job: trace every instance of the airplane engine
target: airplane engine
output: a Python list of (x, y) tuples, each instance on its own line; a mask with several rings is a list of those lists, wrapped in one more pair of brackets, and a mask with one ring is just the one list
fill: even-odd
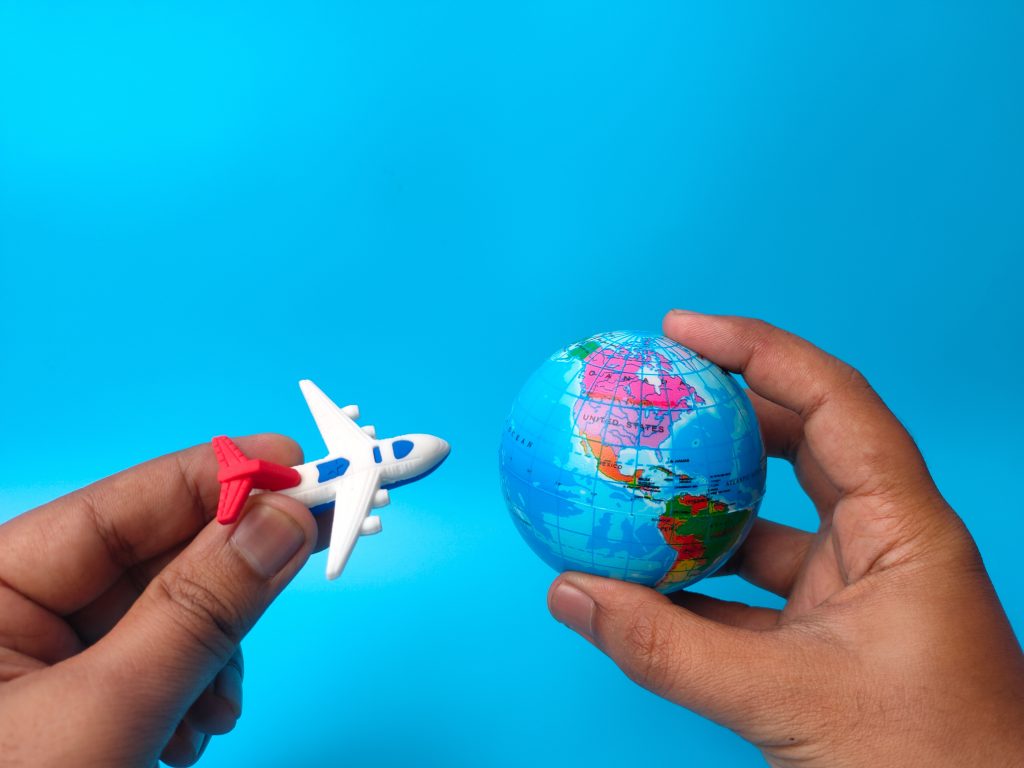
[(373, 497), (372, 504), (373, 508), (380, 508), (390, 504), (390, 498), (389, 491), (385, 489), (381, 489), (376, 492)]
[(359, 409), (357, 405), (349, 405), (342, 408), (341, 410), (344, 414), (346, 416), (355, 421), (359, 419), (360, 413)]
[(361, 426), (361, 430), (367, 435), (372, 438), (376, 438), (376, 433), (375, 426), (371, 425)]
[(378, 533), (382, 530), (382, 526), (380, 517), (375, 515), (368, 516), (363, 520), (360, 531), (360, 535), (372, 535)]

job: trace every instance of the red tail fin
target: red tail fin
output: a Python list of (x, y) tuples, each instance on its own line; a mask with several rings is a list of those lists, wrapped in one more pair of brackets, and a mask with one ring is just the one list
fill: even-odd
[(227, 524), (236, 522), (247, 497), (254, 487), (274, 491), (295, 487), (302, 481), (297, 470), (263, 460), (247, 458), (235, 443), (225, 436), (213, 437), (213, 446), (220, 469), (217, 476), (221, 486), (217, 515), (218, 523)]

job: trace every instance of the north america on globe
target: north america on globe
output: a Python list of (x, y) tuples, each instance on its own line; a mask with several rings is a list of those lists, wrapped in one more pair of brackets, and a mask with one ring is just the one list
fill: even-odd
[(753, 521), (764, 492), (766, 459), (756, 417), (747, 396), (730, 374), (684, 346), (662, 336), (628, 332), (598, 334), (556, 352), (533, 373), (515, 400), (498, 449), (501, 487), (514, 524), (531, 548), (555, 570), (579, 570), (645, 584), (666, 593), (679, 589), (717, 570), (742, 541)]

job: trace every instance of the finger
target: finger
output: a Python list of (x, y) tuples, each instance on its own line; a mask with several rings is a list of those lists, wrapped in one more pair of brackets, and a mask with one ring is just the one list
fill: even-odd
[(0, 683), (5, 683), (33, 672), (47, 669), (49, 664), (31, 656), (0, 646)]
[(314, 552), (319, 552), (328, 548), (330, 544), (330, 540), (334, 517), (334, 507), (315, 516), (318, 528), (318, 537), (314, 548)]
[(751, 706), (761, 706), (771, 691), (764, 687), (773, 666), (783, 667), (783, 656), (769, 633), (728, 626), (673, 605), (668, 598), (644, 586), (569, 571), (557, 577), (548, 595), (549, 608), (556, 619), (583, 635), (614, 660), (627, 675), (646, 689), (728, 726), (752, 716)]
[(46, 663), (56, 663), (80, 651), (83, 644), (71, 627), (57, 616), (16, 592), (0, 584), (0, 647), (29, 656)]
[(108, 635), (77, 657), (120, 694), (118, 701), (131, 710), (133, 721), (159, 728), (180, 718), (230, 660), (241, 639), (308, 558), (318, 533), (312, 515), (300, 502), (278, 494), (262, 494), (252, 499), (240, 523), (232, 528), (211, 522), (180, 555), (157, 575), (121, 621)]
[(184, 545), (179, 545), (158, 556), (126, 570), (110, 588), (96, 599), (75, 613), (63, 619), (11, 590), (0, 587), (0, 645), (20, 651), (50, 663), (56, 663), (91, 645), (111, 630), (130, 608), (152, 578), (184, 549)]
[(803, 440), (803, 421), (796, 413), (763, 397), (753, 390), (746, 389), (745, 392), (754, 408), (761, 431), (766, 453), (769, 457), (782, 458), (792, 463)]
[(120, 621), (156, 575), (185, 549), (185, 544), (175, 546), (158, 556), (128, 569), (103, 593), (92, 602), (66, 618), (67, 623), (72, 627), (85, 645), (91, 645), (106, 634)]
[(166, 746), (161, 754), (161, 759), (164, 763), (173, 768), (186, 768), (195, 764), (201, 756), (209, 741), (209, 735), (192, 726), (187, 720), (183, 720), (178, 725)]
[(205, 733), (216, 735), (224, 734), (233, 729), (241, 715), (242, 705), (242, 683), (243, 671), (241, 649), (239, 648), (225, 666), (189, 709), (186, 718), (195, 727)]
[(773, 628), (778, 625), (781, 612), (774, 609), (751, 606), (740, 602), (726, 601), (697, 593), (679, 591), (669, 595), (671, 602), (678, 606), (707, 619), (732, 626), (755, 630), (764, 630)]
[(802, 418), (805, 440), (830, 482), (844, 495), (870, 495), (887, 491), (936, 492), (914, 442), (893, 415), (856, 370), (799, 337), (760, 321), (737, 317), (704, 315), (675, 310), (667, 315), (663, 323), (665, 333), (727, 369), (742, 374), (750, 388), (766, 398), (793, 411)]
[(741, 546), (716, 575), (727, 575), (734, 574), (759, 587), (782, 597), (789, 597), (814, 541), (814, 535), (804, 531), (764, 519), (758, 518)]
[(819, 514), (823, 516), (832, 511), (839, 498), (839, 492), (824, 473), (816, 459), (812, 456), (803, 437), (803, 421), (796, 413), (765, 398), (750, 390), (746, 391), (755, 410), (764, 440), (767, 454), (772, 457), (783, 458), (791, 463), (801, 486), (815, 504)]
[[(100, 481), (18, 517), (0, 526), (0, 582), (53, 612), (64, 615), (77, 611), (111, 586), (126, 568), (148, 559), (194, 536), (213, 515), (219, 493), (216, 458), (207, 444), (152, 460)], [(237, 441), (249, 455), (280, 463), (294, 464), (301, 461), (301, 451), (293, 441), (280, 435), (258, 435)]]

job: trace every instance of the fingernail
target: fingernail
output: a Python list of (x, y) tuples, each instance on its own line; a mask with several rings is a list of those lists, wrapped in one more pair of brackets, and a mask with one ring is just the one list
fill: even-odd
[(670, 310), (670, 314), (675, 315), (689, 315), (696, 314), (694, 311), (685, 309), (677, 308)]
[(215, 680), (215, 693), (227, 702), (232, 709), (236, 719), (240, 718), (242, 710), (242, 677), (237, 668), (229, 663), (217, 676)]
[(265, 504), (260, 504), (249, 510), (233, 532), (230, 541), (255, 572), (264, 578), (271, 578), (286, 565), (305, 542), (305, 534), (298, 524), (282, 511)]
[(550, 608), (552, 615), (559, 621), (579, 633), (589, 638), (593, 638), (593, 619), (596, 605), (588, 595), (578, 588), (564, 581), (558, 584), (551, 597)]

